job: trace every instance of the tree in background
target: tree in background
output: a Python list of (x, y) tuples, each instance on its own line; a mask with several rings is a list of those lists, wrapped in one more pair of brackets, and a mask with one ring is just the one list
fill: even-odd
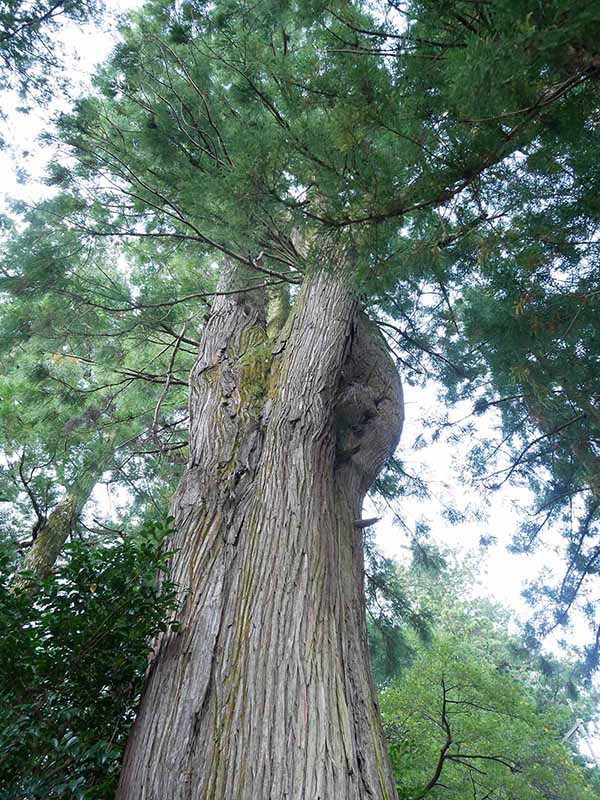
[(556, 797), (596, 798), (597, 794), (581, 767), (575, 765), (570, 748), (560, 740), (573, 718), (567, 711), (556, 706), (543, 712), (536, 707), (535, 698), (527, 688), (503, 673), (499, 665), (477, 651), (465, 633), (457, 629), (448, 635), (440, 634), (428, 650), (417, 655), (413, 664), (394, 685), (382, 692), (381, 705), (385, 728), (388, 733), (392, 763), (398, 782), (398, 796), (407, 800), (441, 796), (461, 800), (478, 800), (491, 796), (535, 800)]
[[(81, 533), (80, 515), (101, 478), (130, 492), (133, 514), (149, 503), (164, 507), (164, 496), (171, 492), (187, 444), (185, 426), (187, 415), (185, 389), (190, 362), (190, 340), (184, 333), (190, 322), (177, 314), (183, 307), (175, 305), (168, 315), (159, 301), (144, 312), (144, 277), (136, 273), (133, 262), (127, 272), (115, 267), (116, 254), (97, 242), (85, 247), (77, 235), (50, 224), (60, 208), (60, 197), (37, 208), (26, 220), (26, 225), (8, 244), (2, 262), (0, 322), (2, 333), (0, 395), (0, 425), (4, 462), (0, 472), (0, 484), (4, 506), (3, 525), (23, 554), (21, 569), (43, 578), (48, 574), (68, 537), (77, 529)], [(128, 312), (137, 307), (137, 319), (123, 321), (118, 305), (106, 297), (107, 287)]]
[(598, 770), (583, 769), (583, 759), (562, 740), (577, 718), (589, 720), (597, 715), (597, 694), (577, 689), (577, 663), (552, 659), (527, 649), (523, 636), (509, 632), (510, 617), (505, 608), (481, 598), (464, 596), (465, 588), (476, 586), (476, 564), (452, 565), (452, 554), (446, 554), (449, 563), (435, 578), (419, 569), (398, 568), (398, 580), (433, 620), (429, 643), (407, 631), (413, 657), (380, 694), (380, 703), (400, 798), (407, 800), (441, 796), (461, 800), (482, 800), (491, 797), (531, 800), (560, 797), (595, 798)]

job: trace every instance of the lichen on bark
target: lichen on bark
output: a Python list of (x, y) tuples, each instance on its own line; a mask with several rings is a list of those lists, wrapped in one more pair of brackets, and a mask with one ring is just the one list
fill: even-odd
[(51, 512), (45, 522), (41, 525), (31, 546), (22, 559), (12, 584), (13, 590), (25, 590), (31, 592), (35, 591), (36, 585), (51, 574), (52, 569), (70, 534), (76, 517), (78, 508), (77, 497), (73, 494), (68, 494)]

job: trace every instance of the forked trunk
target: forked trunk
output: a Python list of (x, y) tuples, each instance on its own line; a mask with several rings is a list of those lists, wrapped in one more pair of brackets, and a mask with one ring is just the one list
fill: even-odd
[(365, 492), (397, 444), (402, 424), (402, 393), (395, 367), (340, 276), (340, 264), (305, 281), (282, 333), (274, 343), (266, 337), (265, 298), (258, 290), (217, 297), (191, 379), (191, 462), (173, 501), (176, 524), (174, 577), (186, 590), (177, 631), (168, 631), (156, 644), (138, 717), (130, 738), (117, 797), (123, 800), (375, 800), (396, 797), (379, 720), (367, 648), (364, 609), (362, 528), (357, 525)]

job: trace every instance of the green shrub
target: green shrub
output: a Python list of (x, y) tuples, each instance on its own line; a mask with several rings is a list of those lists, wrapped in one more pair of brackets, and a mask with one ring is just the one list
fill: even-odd
[(70, 543), (55, 574), (43, 582), (34, 595), (11, 590), (9, 578), (12, 571), (9, 554), (0, 555), (0, 728), (0, 800), (31, 800), (42, 798), (100, 800), (114, 797), (122, 754), (144, 676), (151, 639), (168, 625), (169, 614), (174, 608), (174, 586), (164, 575), (159, 585), (157, 574), (164, 571), (169, 557), (162, 545), (169, 530), (169, 523), (151, 521), (120, 544), (100, 546), (82, 542)]

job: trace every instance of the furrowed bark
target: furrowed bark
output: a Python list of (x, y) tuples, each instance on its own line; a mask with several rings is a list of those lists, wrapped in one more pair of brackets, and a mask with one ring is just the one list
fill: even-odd
[(277, 341), (267, 345), (264, 297), (255, 292), (217, 297), (191, 381), (191, 464), (173, 501), (176, 524), (174, 577), (187, 591), (176, 630), (157, 641), (138, 718), (130, 737), (117, 797), (121, 800), (326, 800), (381, 800), (395, 797), (373, 690), (365, 633), (362, 531), (356, 524), (366, 490), (398, 442), (402, 421), (402, 398), (398, 374), (342, 279), (343, 259), (307, 280)]

